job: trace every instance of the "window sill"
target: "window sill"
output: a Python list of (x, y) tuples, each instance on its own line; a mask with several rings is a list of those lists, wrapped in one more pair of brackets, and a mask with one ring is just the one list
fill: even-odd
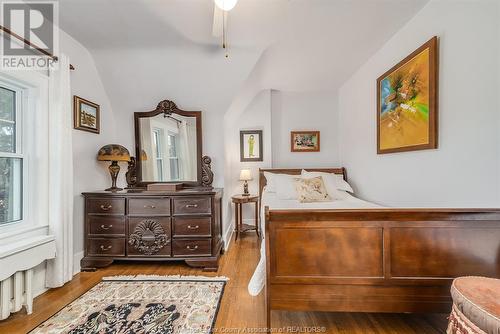
[(40, 235), (36, 236), (26, 237), (14, 242), (3, 243), (0, 247), (0, 282), (14, 274), (15, 272), (30, 269), (36, 266), (46, 260), (54, 258), (56, 254), (55, 237), (50, 235)]
[(4, 245), (8, 243), (19, 241), (21, 239), (30, 238), (36, 236), (46, 236), (48, 233), (48, 225), (36, 226), (30, 225), (26, 226), (27, 224), (20, 223), (19, 225), (14, 225), (4, 226), (0, 227), (0, 245)]

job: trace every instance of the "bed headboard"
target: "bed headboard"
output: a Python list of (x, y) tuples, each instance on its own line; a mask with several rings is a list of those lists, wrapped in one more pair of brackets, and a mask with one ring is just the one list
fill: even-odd
[(343, 168), (310, 168), (290, 169), (259, 169), (259, 197), (261, 197), (263, 189), (267, 183), (267, 181), (264, 175), (264, 172), (267, 172), (279, 174), (300, 175), (302, 170), (303, 169), (310, 172), (318, 172), (333, 173), (337, 174), (342, 175), (345, 181), (347, 181), (347, 176), (346, 169), (342, 167)]

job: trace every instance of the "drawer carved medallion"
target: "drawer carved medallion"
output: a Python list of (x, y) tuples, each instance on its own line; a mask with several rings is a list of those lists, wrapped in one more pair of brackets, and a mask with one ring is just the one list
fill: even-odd
[(134, 230), (134, 232), (130, 234), (128, 243), (140, 252), (146, 255), (152, 255), (157, 253), (170, 242), (170, 241), (161, 224), (154, 220), (147, 219), (139, 223)]

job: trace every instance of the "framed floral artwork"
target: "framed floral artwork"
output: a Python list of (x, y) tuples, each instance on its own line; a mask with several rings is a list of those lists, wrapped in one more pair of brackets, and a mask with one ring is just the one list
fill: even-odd
[(320, 152), (320, 131), (291, 131), (291, 152)]

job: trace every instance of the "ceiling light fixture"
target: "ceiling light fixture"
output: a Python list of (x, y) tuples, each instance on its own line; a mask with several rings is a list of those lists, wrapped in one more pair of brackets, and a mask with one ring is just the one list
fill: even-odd
[(234, 8), (238, 0), (214, 0), (215, 4), (222, 10), (225, 11), (229, 11)]

